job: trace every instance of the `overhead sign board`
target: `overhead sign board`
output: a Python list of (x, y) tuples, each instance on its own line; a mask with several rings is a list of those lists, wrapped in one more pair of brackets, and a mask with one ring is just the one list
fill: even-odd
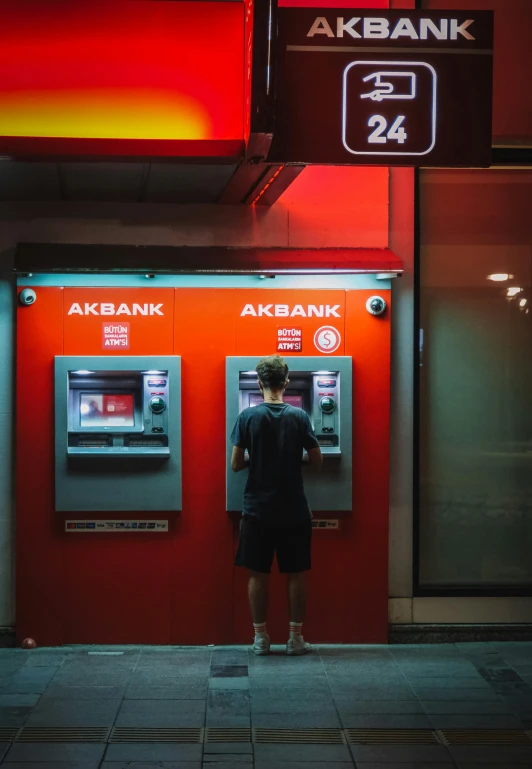
[(429, 166), (488, 166), (491, 159), (492, 65), (493, 53), (493, 13), (488, 11), (391, 11), (348, 9), (280, 8), (278, 23), (277, 94), (275, 130), (269, 160), (279, 162)]

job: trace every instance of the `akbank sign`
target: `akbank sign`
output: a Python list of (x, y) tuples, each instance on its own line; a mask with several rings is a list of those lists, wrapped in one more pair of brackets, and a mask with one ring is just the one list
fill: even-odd
[(278, 12), (278, 30), (276, 127), (268, 160), (275, 163), (370, 164), (417, 166), (489, 166), (491, 161), (493, 13), (489, 11), (428, 11), (296, 8), (280, 8)]
[(460, 36), (466, 40), (476, 40), (468, 29), (474, 23), (474, 19), (468, 19), (461, 21), (456, 18), (434, 20), (434, 19), (422, 17), (417, 19), (402, 17), (394, 23), (385, 17), (354, 17), (347, 19), (343, 16), (332, 17), (318, 16), (314, 21), (306, 37), (311, 38), (321, 35), (331, 38), (339, 38), (350, 37), (354, 39), (360, 39), (397, 40), (407, 38), (411, 40), (419, 40), (426, 41), (430, 39), (456, 41)]

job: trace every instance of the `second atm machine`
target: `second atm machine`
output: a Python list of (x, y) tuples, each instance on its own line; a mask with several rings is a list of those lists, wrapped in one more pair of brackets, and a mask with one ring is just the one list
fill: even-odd
[(56, 356), (55, 361), (55, 498), (57, 511), (169, 511), (181, 509), (181, 443), (180, 358), (176, 356), (107, 356), (97, 357)]
[[(319, 473), (311, 473), (308, 468), (303, 471), (305, 490), (312, 511), (352, 511), (352, 358), (347, 356), (325, 357), (321, 356), (297, 357), (285, 356), (289, 369), (289, 384), (285, 392), (284, 401), (302, 409), (308, 413), (323, 455), (323, 470)], [(226, 358), (227, 456), (226, 510), (231, 511), (241, 511), (247, 472), (235, 473), (231, 471), (230, 462), (232, 447), (229, 436), (240, 412), (246, 408), (255, 406), (263, 400), (258, 386), (255, 368), (261, 357), (233, 357)]]

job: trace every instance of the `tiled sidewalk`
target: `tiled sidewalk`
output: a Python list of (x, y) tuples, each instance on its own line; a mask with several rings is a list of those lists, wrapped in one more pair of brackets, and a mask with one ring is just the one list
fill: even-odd
[[(412, 646), (320, 646), (306, 658), (287, 658), (279, 646), (270, 657), (255, 657), (247, 648), (79, 647), (34, 650), (0, 649), (0, 741), (1, 769), (74, 769), (150, 769), (154, 767), (172, 769), (314, 769), (358, 767), (362, 769), (481, 767), (505, 769), (532, 769), (532, 716), (532, 642)], [(185, 742), (154, 741), (154, 729), (177, 729)], [(78, 742), (48, 741), (54, 728), (59, 730), (56, 739), (66, 739), (65, 727), (85, 731)], [(296, 745), (279, 742), (292, 730), (328, 729), (314, 734), (295, 732)], [(460, 745), (457, 730), (473, 730)], [(312, 743), (325, 735), (331, 744)], [(503, 738), (516, 744), (499, 744)]]

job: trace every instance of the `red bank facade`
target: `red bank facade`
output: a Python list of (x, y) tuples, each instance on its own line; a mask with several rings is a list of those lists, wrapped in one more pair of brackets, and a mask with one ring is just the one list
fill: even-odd
[[(428, 313), (419, 259), (436, 260), (444, 242), (432, 235), (438, 207), (451, 207), (456, 184), (489, 185), (495, 173), (506, 191), (529, 171), (491, 171), (500, 152), (518, 152), (530, 127), (520, 104), (515, 105), (514, 134), (501, 123), (501, 72), (494, 66), (493, 137), (491, 87), (482, 78), (491, 52), (477, 36), (477, 111), (491, 116), (454, 141), (452, 121), (444, 116), (455, 69), (467, 56), (476, 11), (481, 32), (488, 35), (495, 3), (389, 1), (318, 3), (127, 1), (91, 4), (90, 19), (77, 4), (21, 2), (7, 13), (0, 63), (0, 148), (5, 160), (5, 242), (16, 314), (13, 482), (16, 535), (12, 543), (15, 600), (4, 598), (0, 626), (15, 627), (18, 641), (31, 636), (40, 644), (238, 644), (250, 641), (245, 572), (234, 567), (240, 516), (228, 467), (228, 436), (234, 416), (254, 398), (252, 370), (261, 357), (278, 352), (287, 358), (293, 379), (289, 393), (311, 416), (325, 457), (322, 479), (308, 478), (314, 521), (307, 636), (322, 643), (387, 643), (391, 629), (466, 623), (525, 623), (530, 601), (526, 567), (513, 581), (431, 574), (427, 563), (436, 497), (435, 470), (420, 464), (420, 439), (433, 458), (428, 407), (432, 381), (422, 379), (436, 357), (423, 359), (423, 326), (439, 339)], [(289, 105), (302, 114), (292, 87), (302, 82), (299, 56), (332, 56), (341, 76), (322, 111), (339, 116), (329, 160), (322, 134), (331, 128), (319, 115), (322, 83), (306, 84), (316, 119), (306, 138), (304, 121), (291, 122)], [(282, 642), (286, 623), (285, 584), (274, 568), (269, 624), (272, 641)], [(520, 242), (512, 245), (513, 269), (491, 251), (478, 274), (507, 274), (504, 290), (523, 268)], [(433, 307), (448, 308), (450, 288), (431, 266)], [(357, 96), (355, 113), (350, 110), (357, 66), (375, 90)], [(390, 89), (411, 104), (401, 110), (385, 98)], [(361, 134), (351, 115), (368, 108)], [(448, 52), (416, 52), (444, 40)], [(526, 307), (527, 285), (514, 294)], [(415, 101), (426, 93), (429, 112)], [(451, 230), (459, 220), (458, 211), (450, 214)], [(298, 10), (306, 31), (300, 41)]]

